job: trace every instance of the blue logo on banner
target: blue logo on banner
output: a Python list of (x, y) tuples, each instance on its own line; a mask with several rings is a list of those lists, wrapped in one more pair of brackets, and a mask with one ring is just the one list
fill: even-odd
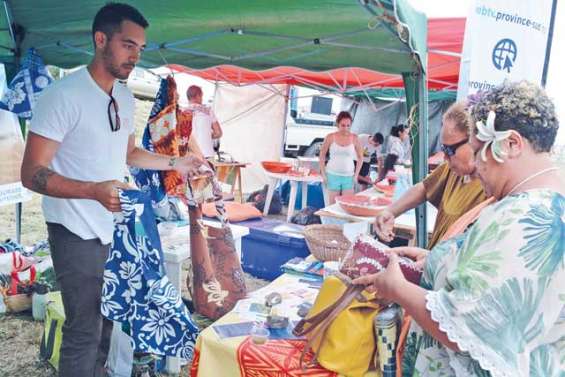
[(505, 70), (509, 73), (515, 62), (517, 55), (517, 47), (514, 41), (506, 38), (501, 40), (497, 42), (492, 52), (492, 61), (495, 67), (499, 70)]

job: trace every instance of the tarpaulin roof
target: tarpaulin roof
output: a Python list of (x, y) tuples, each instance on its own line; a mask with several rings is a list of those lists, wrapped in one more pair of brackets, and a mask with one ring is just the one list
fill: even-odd
[[(262, 70), (280, 66), (293, 66), (315, 71), (323, 71), (343, 67), (357, 67), (390, 74), (417, 72), (421, 61), (425, 64), (426, 37), (426, 16), (414, 10), (403, 0), (304, 0), (210, 0), (206, 1), (184, 0), (171, 0), (164, 2), (145, 0), (128, 1), (141, 11), (151, 24), (146, 33), (148, 44), (142, 58), (146, 66), (159, 66), (170, 62), (199, 69), (225, 64), (229, 64), (255, 70)], [(47, 64), (69, 67), (87, 63), (92, 53), (91, 23), (96, 12), (106, 1), (96, 0), (53, 0), (47, 1), (3, 0), (4, 7), (0, 21), (0, 60), (9, 64), (15, 56), (30, 47), (36, 48)]]
[[(223, 81), (238, 85), (257, 83), (266, 84), (271, 83), (281, 83), (331, 88), (340, 92), (352, 94), (365, 88), (400, 88), (404, 86), (403, 78), (397, 75), (387, 74), (361, 68), (340, 68), (322, 72), (316, 72), (305, 69), (285, 66), (272, 68), (267, 70), (255, 71), (231, 65), (223, 65), (202, 69), (197, 69), (176, 64), (170, 64), (170, 68), (176, 71), (185, 72), (212, 81)], [(428, 68), (428, 89), (456, 89), (458, 81), (460, 56), (462, 49), (465, 22), (465, 18), (438, 18), (428, 20)]]

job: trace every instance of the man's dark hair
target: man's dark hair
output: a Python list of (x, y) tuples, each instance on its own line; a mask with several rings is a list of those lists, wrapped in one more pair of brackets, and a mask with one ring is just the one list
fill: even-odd
[(384, 141), (384, 139), (383, 135), (379, 132), (378, 132), (374, 134), (372, 138), (374, 142), (378, 143), (378, 144), (382, 145)]
[(110, 2), (108, 3), (99, 10), (94, 18), (92, 26), (92, 32), (93, 40), (95, 32), (100, 31), (104, 33), (110, 40), (114, 33), (120, 30), (121, 23), (124, 21), (130, 21), (144, 28), (148, 28), (149, 24), (142, 14), (137, 9), (132, 6), (127, 4)]

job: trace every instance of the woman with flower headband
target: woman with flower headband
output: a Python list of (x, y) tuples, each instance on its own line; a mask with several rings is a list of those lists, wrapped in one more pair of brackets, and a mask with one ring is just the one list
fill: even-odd
[(558, 125), (553, 104), (542, 89), (525, 81), (517, 83), (506, 82), (482, 96), (471, 110), (476, 126), (471, 135), (470, 143), (475, 153), (477, 172), (486, 192), (498, 201), (483, 210), (474, 225), (465, 233), (437, 245), (425, 259), (424, 275), (419, 286), (405, 281), (394, 255), (388, 267), (384, 272), (359, 278), (354, 283), (367, 285), (370, 290), (377, 290), (380, 297), (399, 303), (414, 320), (408, 336), (402, 366), (402, 376), (561, 376), (565, 367), (565, 196), (565, 184), (556, 167), (551, 163), (550, 152), (557, 133)]

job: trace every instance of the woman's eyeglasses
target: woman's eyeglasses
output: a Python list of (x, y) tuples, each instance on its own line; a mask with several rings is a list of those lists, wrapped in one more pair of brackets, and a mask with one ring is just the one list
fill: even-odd
[[(120, 128), (121, 124), (119, 114), (119, 108), (117, 102), (114, 97), (110, 94), (110, 103), (109, 101), (107, 112), (110, 125), (112, 132), (117, 132)], [(112, 106), (113, 108), (113, 115), (112, 112)]]
[(456, 153), (457, 149), (468, 142), (468, 138), (463, 140), (457, 143), (449, 145), (443, 144), (441, 145), (441, 149), (444, 154), (448, 157), (453, 157)]

